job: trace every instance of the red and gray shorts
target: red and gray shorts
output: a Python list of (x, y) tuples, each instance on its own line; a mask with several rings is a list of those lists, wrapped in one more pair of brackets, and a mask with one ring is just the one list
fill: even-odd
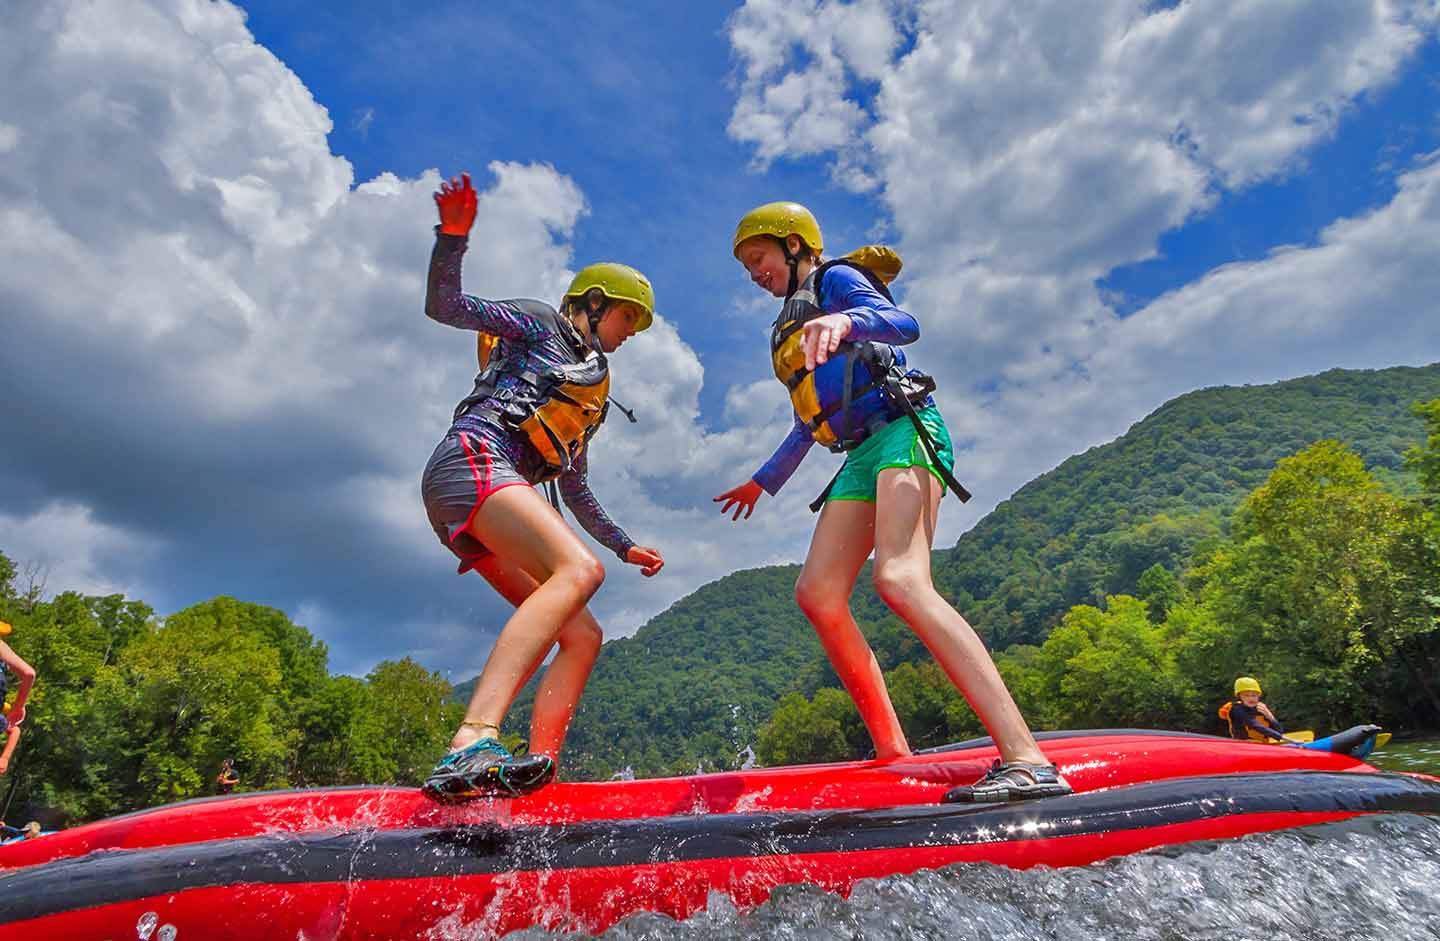
[(467, 530), (473, 518), (490, 495), (504, 487), (532, 484), (515, 467), (505, 442), (483, 433), (451, 430), (435, 449), (426, 466), (422, 479), (422, 495), (430, 522), (440, 541), (460, 559), (459, 574), (471, 569), (491, 551)]

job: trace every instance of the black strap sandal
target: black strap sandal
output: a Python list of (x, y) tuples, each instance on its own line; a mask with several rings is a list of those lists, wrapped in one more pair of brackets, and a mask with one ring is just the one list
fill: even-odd
[(1053, 765), (1045, 765), (1022, 762), (1003, 763), (997, 759), (986, 774), (973, 785), (951, 788), (942, 798), (943, 803), (1001, 803), (1069, 795), (1073, 790)]

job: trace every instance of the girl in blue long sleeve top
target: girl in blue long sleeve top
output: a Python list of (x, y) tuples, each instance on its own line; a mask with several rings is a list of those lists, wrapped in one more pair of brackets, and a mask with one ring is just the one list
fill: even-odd
[(928, 393), (934, 386), (921, 374), (907, 371), (902, 346), (919, 338), (917, 320), (892, 302), (882, 274), (845, 261), (821, 263), (822, 238), (813, 214), (796, 203), (769, 203), (743, 217), (734, 237), (734, 252), (756, 285), (785, 302), (771, 335), (772, 366), (790, 394), (796, 420), (784, 441), (749, 481), (717, 497), (722, 511), (749, 517), (761, 492), (776, 494), (816, 442), (848, 455), (842, 468), (813, 509), (824, 503), (796, 589), (796, 597), (864, 720), (880, 760), (908, 755), (909, 747), (874, 656), (849, 611), (848, 600), (861, 567), (874, 551), (873, 580), (879, 596), (922, 640), (991, 733), (1001, 757), (978, 783), (947, 792), (948, 801), (1008, 801), (1067, 794), (1071, 789), (1040, 750), (985, 647), (970, 625), (934, 588), (930, 572), (930, 553), (939, 506), (947, 486), (967, 498), (952, 476), (953, 452), (943, 419)]

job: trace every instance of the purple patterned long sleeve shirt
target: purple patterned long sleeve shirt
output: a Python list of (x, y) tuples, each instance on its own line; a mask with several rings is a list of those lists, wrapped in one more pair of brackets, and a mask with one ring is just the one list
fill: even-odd
[[(425, 307), (426, 316), (442, 324), (497, 336), (502, 341), (493, 355), (498, 358), (497, 391), (518, 386), (520, 372), (545, 373), (552, 367), (580, 362), (590, 349), (583, 338), (565, 318), (544, 302), (526, 299), (493, 301), (462, 293), (460, 270), (469, 239), (438, 233), (429, 269)], [(557, 478), (560, 496), (582, 527), (623, 561), (634, 541), (607, 515), (587, 484), (588, 441), (568, 470)], [(500, 450), (522, 476), (534, 483), (545, 479), (545, 462), (523, 434), (507, 428), (479, 403), (458, 414), (450, 430), (480, 435)]]

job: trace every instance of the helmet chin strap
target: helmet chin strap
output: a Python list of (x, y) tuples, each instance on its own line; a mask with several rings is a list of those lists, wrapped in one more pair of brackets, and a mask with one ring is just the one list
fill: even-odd
[(789, 279), (786, 294), (786, 301), (798, 290), (799, 284), (797, 267), (802, 256), (792, 252), (789, 246), (788, 238), (778, 239), (789, 271)]
[(589, 342), (592, 349), (603, 354), (598, 329), (600, 321), (611, 304), (610, 300), (598, 292), (598, 289), (593, 289), (591, 294), (587, 295), (585, 302), (587, 320), (589, 328)]

